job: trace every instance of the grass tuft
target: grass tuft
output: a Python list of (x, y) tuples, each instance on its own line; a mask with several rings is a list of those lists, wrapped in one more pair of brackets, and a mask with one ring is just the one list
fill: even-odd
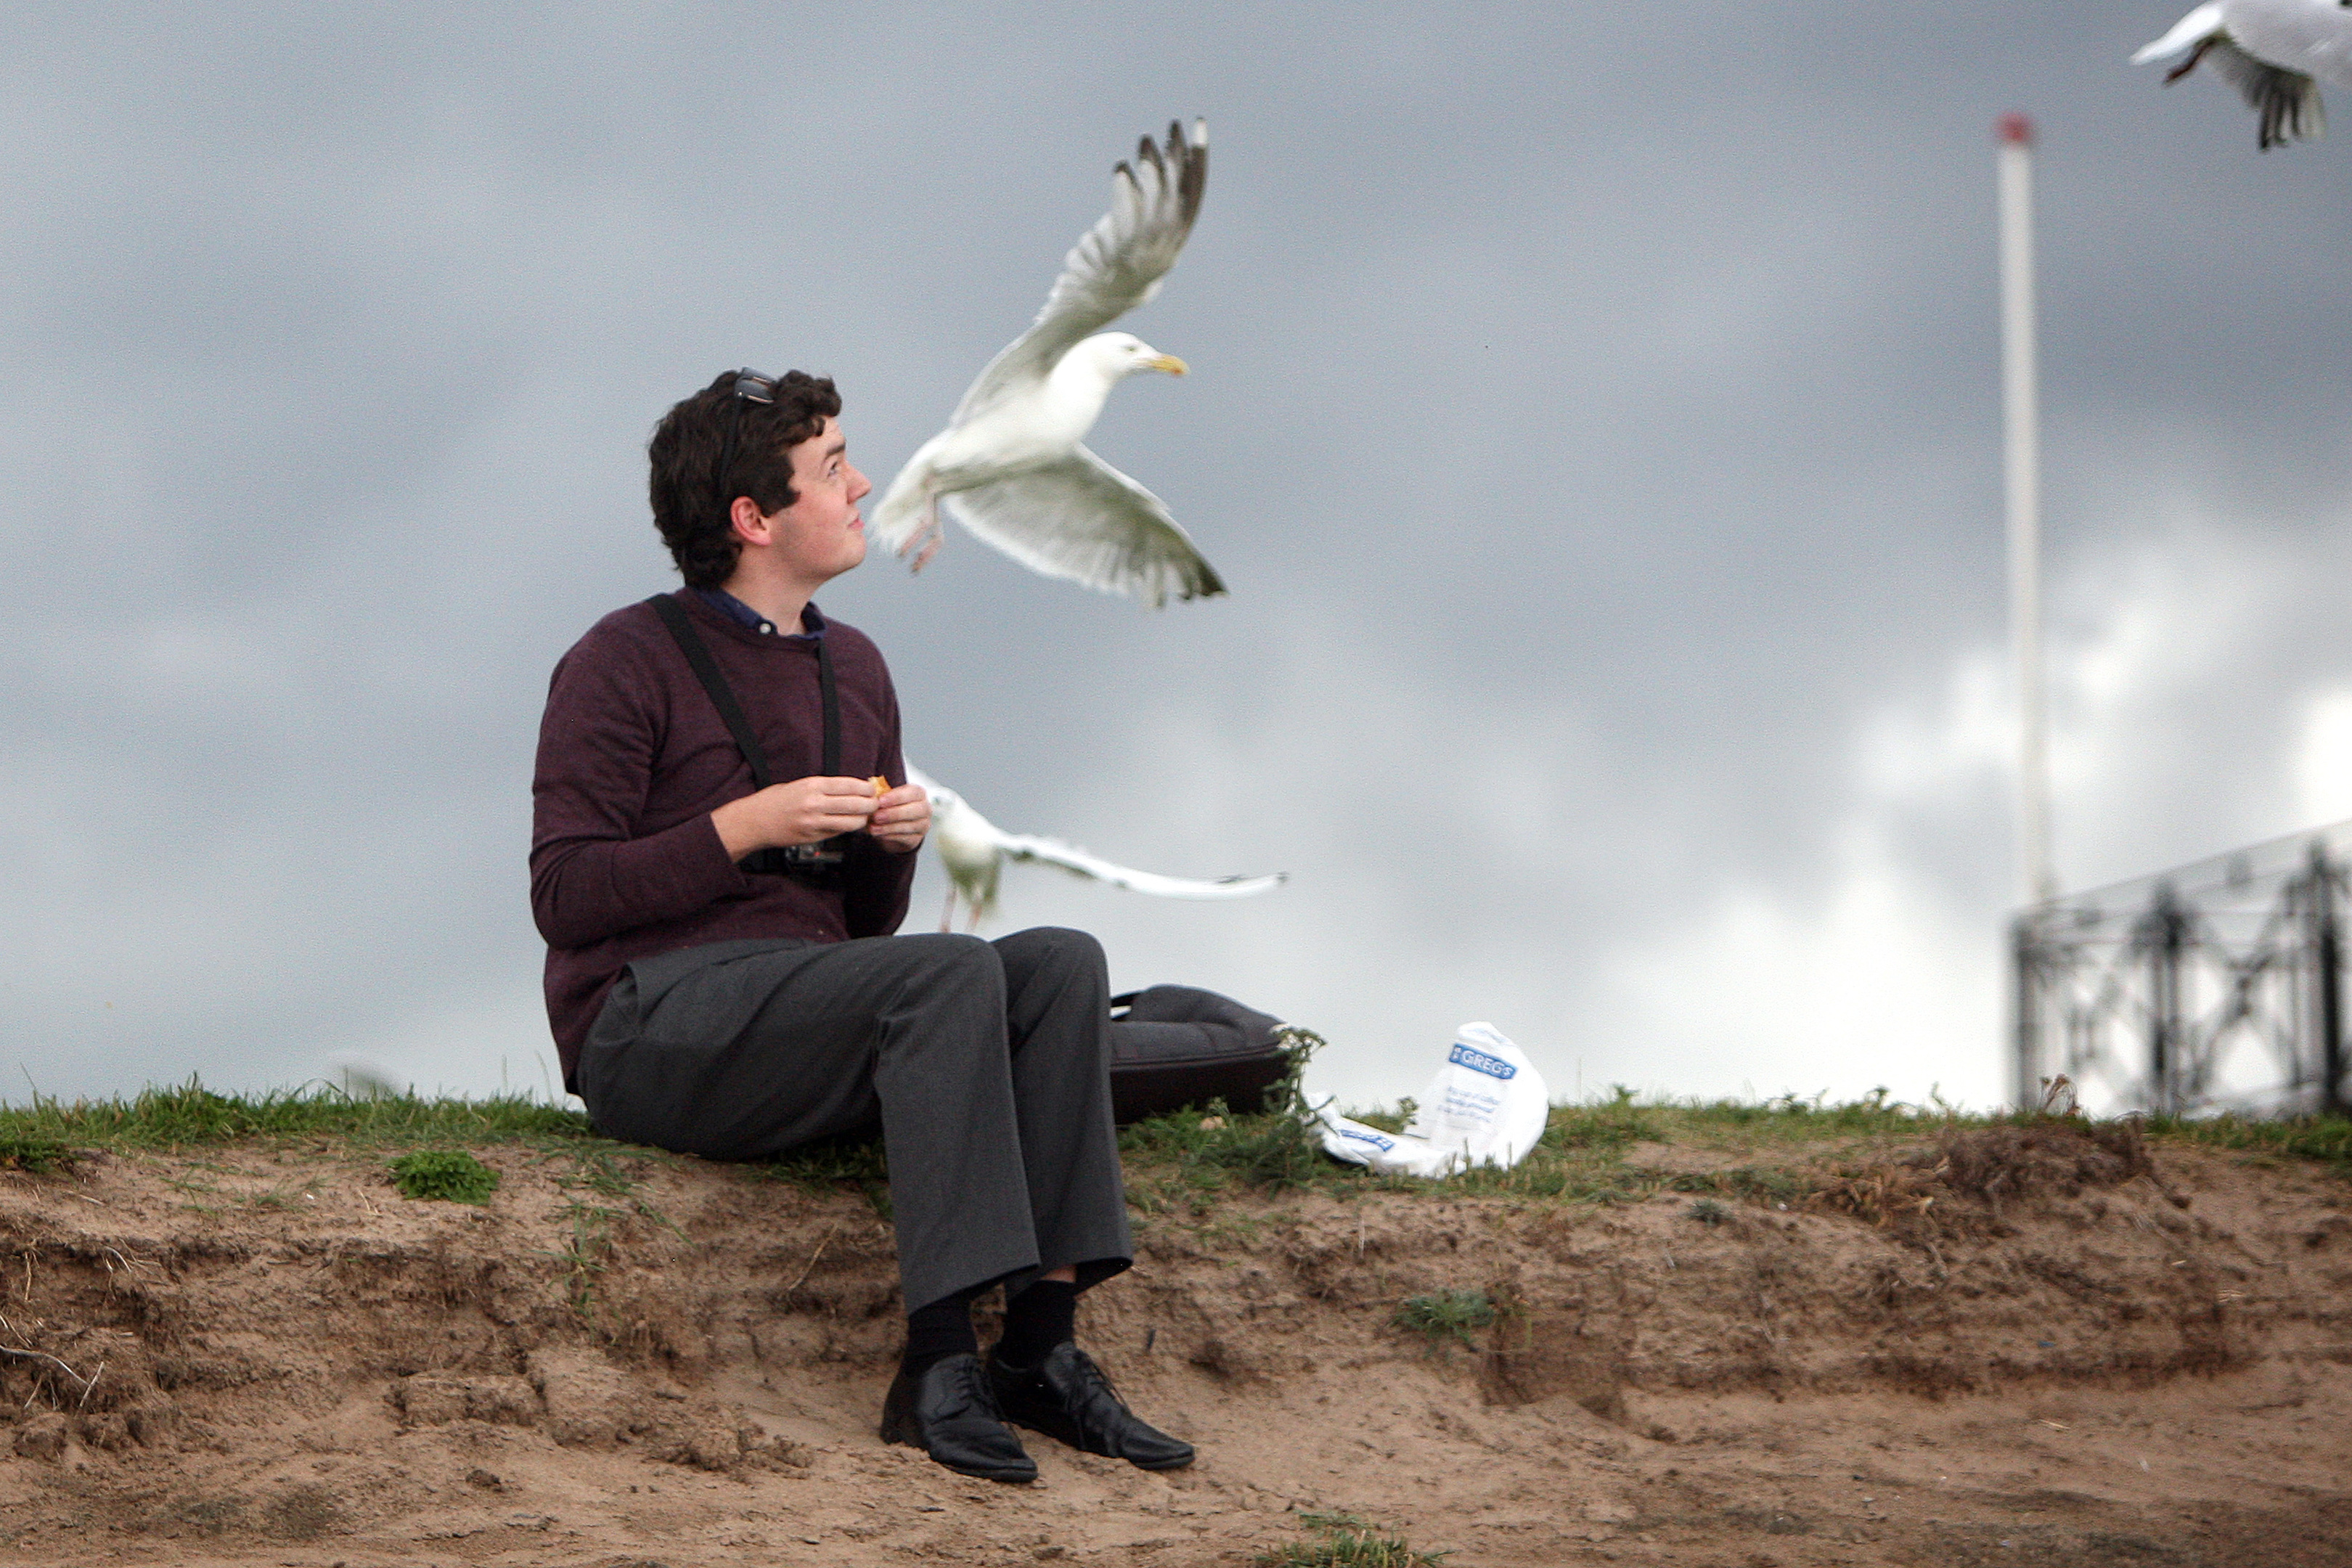
[(1196, 1202), (1214, 1196), (1234, 1182), (1266, 1193), (1314, 1186), (1327, 1181), (1332, 1169), (1307, 1121), (1308, 1109), (1301, 1080), (1307, 1063), (1326, 1042), (1311, 1031), (1292, 1026), (1285, 1031), (1286, 1072), (1265, 1091), (1263, 1114), (1236, 1116), (1220, 1100), (1135, 1123), (1120, 1133), (1120, 1152), (1142, 1165), (1168, 1168), (1175, 1187), (1188, 1190)]
[(887, 1158), (879, 1137), (866, 1140), (831, 1139), (806, 1145), (757, 1168), (768, 1179), (788, 1183), (812, 1192), (855, 1189), (863, 1194), (879, 1217), (891, 1220), (894, 1212), (889, 1194)]
[(499, 1174), (469, 1152), (455, 1150), (417, 1150), (389, 1163), (394, 1184), (404, 1197), (415, 1200), (436, 1200), (477, 1205), (487, 1204), (499, 1186)]
[(1720, 1204), (1710, 1198), (1699, 1198), (1692, 1202), (1687, 1207), (1687, 1215), (1692, 1220), (1709, 1226), (1720, 1226), (1728, 1216), (1728, 1211)]
[(1438, 1568), (1447, 1553), (1416, 1552), (1400, 1537), (1383, 1532), (1381, 1527), (1350, 1513), (1309, 1513), (1300, 1515), (1301, 1523), (1315, 1533), (1315, 1540), (1304, 1542), (1294, 1542), (1255, 1558), (1255, 1568)]
[(1637, 1106), (1632, 1089), (1615, 1085), (1611, 1100), (1594, 1104), (1555, 1107), (1550, 1115), (1543, 1141), (1562, 1149), (1621, 1150), (1636, 1142), (1661, 1140), (1662, 1129), (1654, 1108)]
[(1433, 1350), (1457, 1341), (1465, 1348), (1475, 1348), (1469, 1331), (1492, 1326), (1498, 1313), (1497, 1303), (1485, 1289), (1449, 1289), (1408, 1298), (1398, 1305), (1391, 1317), (1395, 1327), (1424, 1335)]
[(15, 1171), (37, 1175), (72, 1171), (80, 1160), (79, 1152), (60, 1140), (46, 1136), (0, 1131), (0, 1171)]
[(555, 1184), (568, 1194), (562, 1215), (570, 1223), (571, 1237), (563, 1248), (547, 1253), (565, 1268), (571, 1309), (584, 1322), (595, 1321), (600, 1281), (615, 1253), (624, 1227), (635, 1217), (686, 1239), (687, 1232), (637, 1191), (644, 1171), (643, 1164), (625, 1164), (618, 1147), (591, 1147), (568, 1152), (574, 1163), (571, 1172), (554, 1176)]

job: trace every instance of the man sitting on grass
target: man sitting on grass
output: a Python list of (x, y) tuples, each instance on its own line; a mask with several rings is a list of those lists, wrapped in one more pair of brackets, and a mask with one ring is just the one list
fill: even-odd
[[(1108, 1089), (1107, 964), (1094, 938), (1070, 930), (1034, 929), (994, 942), (947, 933), (896, 937), (930, 813), (923, 790), (903, 781), (898, 708), (881, 654), (863, 634), (818, 613), (814, 592), (865, 558), (864, 477), (848, 461), (830, 380), (728, 373), (668, 412), (650, 444), (652, 511), (686, 587), (605, 616), (556, 665), (543, 718), (533, 788), (532, 904), (548, 952), (545, 989), (566, 1083), (607, 1135), (718, 1160), (771, 1159), (808, 1142), (880, 1129), (888, 1162), (908, 1339), (884, 1406), (880, 1433), (964, 1474), (1025, 1481), (1036, 1469), (1005, 1419), (1150, 1469), (1182, 1467), (1194, 1451), (1133, 1415), (1072, 1336), (1076, 1295), (1130, 1265), (1131, 1250)], [(1007, 1294), (1004, 1332), (982, 1363), (969, 1312), (975, 1297), (1000, 1282)]]

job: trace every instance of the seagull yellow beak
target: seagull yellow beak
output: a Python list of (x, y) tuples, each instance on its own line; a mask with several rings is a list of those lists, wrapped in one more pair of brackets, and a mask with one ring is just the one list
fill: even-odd
[(1173, 355), (1163, 353), (1141, 362), (1141, 368), (1159, 371), (1180, 376), (1188, 374), (1189, 367), (1184, 361)]

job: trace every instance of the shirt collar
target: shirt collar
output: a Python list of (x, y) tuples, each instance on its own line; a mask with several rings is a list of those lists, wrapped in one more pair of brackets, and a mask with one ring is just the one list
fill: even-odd
[(827, 624), (813, 602), (805, 606), (803, 616), (803, 631), (781, 632), (774, 623), (734, 595), (720, 588), (698, 588), (694, 591), (709, 606), (751, 630), (763, 634), (791, 637), (821, 637)]

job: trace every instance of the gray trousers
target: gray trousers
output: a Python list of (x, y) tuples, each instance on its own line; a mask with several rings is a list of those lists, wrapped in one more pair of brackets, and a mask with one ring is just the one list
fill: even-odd
[(945, 932), (827, 943), (758, 940), (710, 943), (637, 961), (622, 974), (596, 1019), (579, 1062), (580, 1091), (599, 1131), (616, 1138), (723, 1161), (772, 1158), (808, 1142), (879, 1128), (886, 1145), (904, 1301), (909, 1310), (1001, 1279), (1015, 1291), (1046, 1269), (1075, 1265), (1082, 1287), (1126, 1268), (1132, 1256), (1109, 1094), (1108, 969), (1098, 942), (1086, 932), (1042, 927), (993, 942)]

